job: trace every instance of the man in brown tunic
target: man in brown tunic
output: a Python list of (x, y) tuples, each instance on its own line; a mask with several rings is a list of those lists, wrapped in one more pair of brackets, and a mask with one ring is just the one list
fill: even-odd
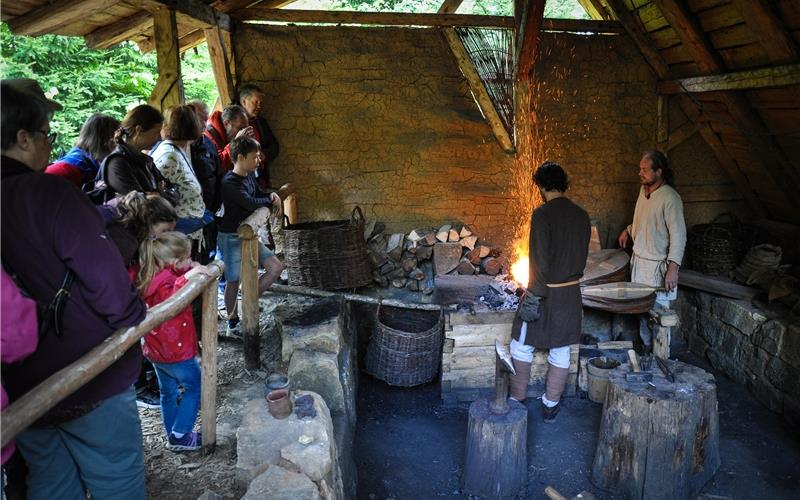
[(591, 229), (588, 212), (564, 196), (568, 186), (568, 176), (557, 163), (546, 162), (534, 172), (534, 181), (546, 202), (532, 213), (530, 237), (530, 281), (527, 293), (519, 307), (513, 324), (511, 350), (516, 373), (511, 380), (511, 397), (519, 401), (525, 399), (535, 349), (549, 349), (546, 391), (541, 397), (544, 422), (553, 422), (560, 408), (560, 400), (567, 381), (570, 359), (570, 344), (578, 343), (581, 333), (582, 307), (579, 283), (586, 263)]

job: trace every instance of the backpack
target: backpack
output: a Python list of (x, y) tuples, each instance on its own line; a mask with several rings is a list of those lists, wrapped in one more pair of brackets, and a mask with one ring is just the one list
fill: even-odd
[[(128, 153), (124, 147), (118, 147), (104, 159), (100, 167), (94, 180), (87, 182), (81, 188), (95, 205), (101, 205), (106, 203), (115, 197), (117, 193), (107, 182), (107, 178), (108, 166), (111, 159), (121, 157), (130, 159)], [(180, 195), (177, 188), (155, 168), (153, 168), (156, 178), (157, 192), (174, 206), (176, 206), (180, 200)], [(147, 169), (147, 164), (142, 167)]]

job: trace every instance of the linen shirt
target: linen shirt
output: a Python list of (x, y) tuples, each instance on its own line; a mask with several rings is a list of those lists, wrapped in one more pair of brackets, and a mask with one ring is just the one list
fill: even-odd
[(664, 184), (650, 194), (649, 199), (645, 194), (645, 189), (641, 186), (635, 209), (633, 222), (627, 229), (634, 242), (633, 251), (636, 256), (653, 261), (673, 261), (681, 266), (686, 244), (686, 229), (683, 211), (683, 203), (678, 193), (671, 186)]

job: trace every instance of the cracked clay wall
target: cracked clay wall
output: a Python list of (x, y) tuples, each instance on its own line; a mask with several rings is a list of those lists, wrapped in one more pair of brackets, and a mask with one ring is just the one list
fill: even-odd
[[(271, 166), (274, 183), (292, 182), (297, 186), (300, 221), (343, 218), (358, 204), (369, 218), (384, 220), (389, 231), (408, 231), (416, 227), (460, 221), (473, 225), (478, 234), (508, 249), (519, 225), (529, 223), (512, 185), (522, 163), (503, 153), (479, 111), (441, 33), (436, 29), (241, 25), (234, 35), (237, 81), (257, 83), (267, 94), (263, 112), (281, 144), (281, 153)], [(632, 215), (637, 189), (638, 160), (641, 152), (653, 146), (656, 104), (654, 77), (631, 41), (625, 36), (586, 36), (546, 33), (542, 38), (535, 73), (537, 83), (532, 90), (535, 132), (532, 164), (546, 158), (561, 162), (573, 178), (571, 195), (588, 210), (598, 224), (604, 241)], [(679, 182), (704, 183), (697, 196), (699, 211), (687, 206), (687, 219), (710, 209), (704, 200), (727, 188), (726, 179), (719, 180), (709, 152), (691, 142), (675, 150), (675, 157), (693, 168), (677, 167)]]

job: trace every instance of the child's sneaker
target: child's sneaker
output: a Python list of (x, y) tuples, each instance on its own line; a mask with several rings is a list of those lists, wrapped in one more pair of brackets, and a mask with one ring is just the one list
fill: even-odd
[(195, 432), (190, 432), (183, 435), (181, 438), (177, 438), (174, 434), (170, 433), (168, 437), (168, 441), (166, 445), (166, 448), (172, 451), (194, 451), (200, 449), (202, 445), (201, 433)]
[(238, 339), (242, 339), (243, 335), (241, 331), (241, 324), (240, 319), (238, 317), (227, 320), (225, 336), (226, 337)]
[(152, 409), (160, 409), (160, 396), (149, 389), (145, 388), (138, 392), (137, 392), (136, 396), (137, 406), (141, 408)]

